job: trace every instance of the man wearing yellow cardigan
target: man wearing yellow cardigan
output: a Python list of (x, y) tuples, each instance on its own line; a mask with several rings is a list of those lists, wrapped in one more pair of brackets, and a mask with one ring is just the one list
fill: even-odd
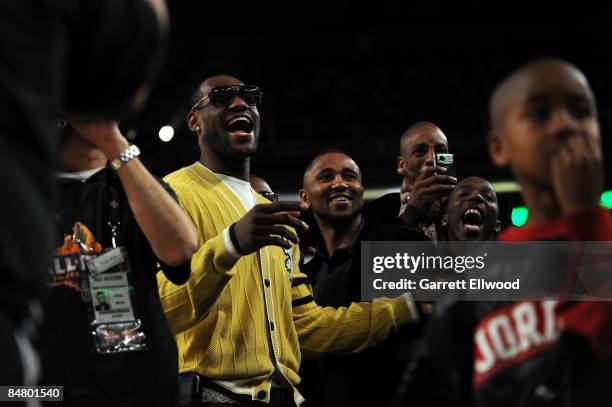
[(252, 191), (249, 184), (250, 157), (256, 150), (260, 125), (258, 107), (262, 95), (259, 89), (228, 76), (214, 76), (203, 82), (195, 94), (188, 120), (189, 129), (197, 134), (201, 154), (200, 161), (168, 175), (165, 179), (175, 191), (183, 208), (192, 219), (200, 234), (200, 247), (191, 260), (191, 279), (184, 286), (176, 286), (159, 273), (158, 280), (162, 303), (178, 344), (180, 373), (198, 373), (202, 380), (200, 384), (202, 406), (257, 405), (284, 406), (299, 405), (305, 400), (296, 389), (300, 379), (297, 373), (302, 355), (313, 358), (325, 353), (346, 353), (357, 352), (380, 343), (400, 326), (418, 320), (419, 316), (410, 294), (393, 299), (380, 299), (339, 308), (321, 307), (314, 302), (307, 277), (298, 270), (299, 252), (295, 230), (309, 227), (297, 218), (299, 202), (270, 202)]

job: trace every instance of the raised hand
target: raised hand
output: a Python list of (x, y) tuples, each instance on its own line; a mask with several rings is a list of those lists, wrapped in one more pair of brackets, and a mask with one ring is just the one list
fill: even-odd
[(117, 121), (83, 121), (76, 117), (69, 116), (68, 120), (78, 135), (101, 150), (109, 159), (113, 159), (119, 156), (119, 153), (129, 146), (128, 142), (121, 133), (119, 129)]
[(568, 138), (566, 142), (556, 149), (551, 158), (551, 175), (554, 193), (563, 213), (568, 214), (597, 206), (604, 183), (604, 172), (601, 149), (596, 138), (581, 133)]
[(308, 225), (299, 219), (300, 202), (276, 202), (268, 204), (259, 204), (255, 206), (242, 217), (235, 225), (234, 229), (236, 242), (238, 246), (236, 249), (242, 254), (249, 254), (265, 246), (271, 245), (286, 248), (291, 248), (292, 243), (299, 243), (298, 236), (285, 227), (286, 226), (304, 231), (308, 230)]
[(437, 166), (438, 167), (428, 166), (424, 168), (412, 187), (410, 194), (402, 203), (407, 204), (406, 209), (402, 216), (406, 224), (414, 226), (420, 222), (428, 220), (433, 215), (431, 209), (436, 201), (443, 197), (448, 196), (455, 187), (457, 182), (456, 178), (445, 174), (447, 170), (445, 167)]

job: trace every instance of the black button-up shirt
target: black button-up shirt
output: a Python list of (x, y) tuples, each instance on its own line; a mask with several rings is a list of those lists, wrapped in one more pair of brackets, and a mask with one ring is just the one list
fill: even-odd
[[(319, 362), (318, 366), (305, 362), (300, 374), (304, 379), (304, 393), (311, 405), (330, 406), (362, 406), (387, 405), (393, 395), (401, 374), (412, 348), (412, 344), (420, 334), (421, 325), (403, 327), (398, 333), (377, 348), (367, 350), (359, 354), (344, 356), (329, 356)], [(306, 264), (302, 269), (310, 278), (316, 302), (322, 306), (338, 307), (361, 301), (361, 241), (429, 241), (423, 234), (402, 226), (377, 224), (366, 219), (362, 224), (358, 233), (350, 246), (336, 250), (330, 257), (326, 252), (323, 244), (319, 245), (319, 249), (311, 261)]]

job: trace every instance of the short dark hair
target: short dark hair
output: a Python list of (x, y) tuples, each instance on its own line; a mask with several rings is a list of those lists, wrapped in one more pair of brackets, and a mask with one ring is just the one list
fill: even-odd
[(400, 139), (400, 155), (403, 155), (403, 149), (405, 142), (409, 139), (415, 134), (416, 130), (423, 126), (429, 126), (439, 128), (437, 125), (429, 121), (419, 121), (410, 126), (407, 130), (405, 130)]
[(338, 154), (342, 154), (350, 158), (356, 165), (359, 170), (360, 174), (361, 172), (359, 165), (353, 158), (353, 157), (344, 151), (340, 149), (325, 149), (316, 154), (315, 155), (306, 166), (303, 175), (303, 179), (302, 186), (305, 187), (305, 183), (306, 175), (312, 168), (316, 160), (323, 155), (328, 154), (334, 153)]
[(323, 155), (333, 153), (342, 154), (346, 155), (350, 157), (351, 156), (344, 151), (340, 149), (335, 149), (331, 148), (333, 149), (328, 149), (322, 150), (315, 154), (313, 158), (309, 161), (305, 168), (304, 172), (304, 176), (311, 169), (316, 159)]

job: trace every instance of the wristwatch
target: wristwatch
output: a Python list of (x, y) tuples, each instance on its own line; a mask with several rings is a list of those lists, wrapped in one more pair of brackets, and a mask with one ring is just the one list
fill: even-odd
[(135, 145), (131, 145), (121, 152), (118, 158), (111, 160), (111, 163), (115, 170), (117, 170), (122, 167), (126, 163), (140, 155), (140, 149)]

